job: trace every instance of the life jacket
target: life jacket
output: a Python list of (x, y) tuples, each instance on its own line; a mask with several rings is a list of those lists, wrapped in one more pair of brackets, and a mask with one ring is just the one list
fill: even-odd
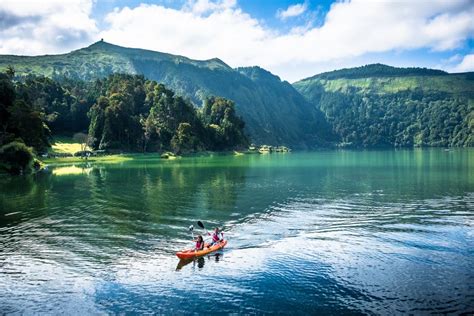
[(203, 244), (204, 242), (197, 241), (196, 244), (196, 249), (200, 249), (203, 248)]
[(212, 239), (215, 243), (216, 242), (220, 241), (223, 237), (222, 233), (215, 233), (215, 231), (212, 235)]

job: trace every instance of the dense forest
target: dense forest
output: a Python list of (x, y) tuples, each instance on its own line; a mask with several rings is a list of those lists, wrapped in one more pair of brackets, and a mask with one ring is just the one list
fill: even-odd
[(381, 65), (371, 65), (362, 67), (331, 72), (312, 77), (293, 84), (310, 102), (324, 113), (335, 134), (339, 137), (339, 145), (347, 147), (445, 147), (449, 146), (466, 147), (474, 146), (474, 79), (469, 73), (454, 75), (422, 68), (410, 68), (402, 69)]
[(246, 134), (251, 135), (253, 142), (274, 145), (286, 145), (295, 148), (312, 148), (326, 145), (327, 135), (330, 131), (325, 123), (324, 115), (304, 99), (288, 82), (282, 81), (276, 76), (258, 67), (246, 67), (234, 69), (217, 58), (202, 61), (189, 59), (185, 57), (147, 50), (122, 47), (103, 41), (99, 41), (87, 47), (65, 54), (28, 57), (22, 56), (0, 55), (0, 70), (11, 64), (15, 69), (17, 78), (32, 74), (47, 77), (60, 82), (73, 79), (87, 82), (105, 78), (114, 73), (139, 74), (163, 84), (178, 95), (190, 100), (200, 108), (209, 96), (221, 96), (234, 102), (236, 112), (246, 123), (245, 128)]
[(95, 82), (95, 88), (100, 92), (97, 101), (91, 108), (89, 112), (90, 121), (89, 134), (92, 138), (92, 147), (98, 149), (113, 149), (145, 152), (171, 150), (178, 153), (208, 150), (222, 150), (231, 149), (248, 145), (248, 140), (243, 131), (244, 121), (236, 115), (233, 102), (219, 97), (208, 97), (202, 109), (197, 109), (192, 103), (177, 95), (162, 84), (146, 79), (140, 75), (116, 74)]
[(77, 80), (64, 80), (60, 83), (47, 77), (28, 76), (18, 81), (14, 81), (14, 69), (10, 67), (6, 73), (0, 73), (0, 155), (2, 167), (16, 173), (20, 172), (31, 164), (34, 154), (47, 153), (52, 135), (65, 134), (71, 135), (79, 131), (88, 132), (88, 141), (91, 148), (112, 151), (153, 152), (172, 151), (179, 154), (205, 150), (226, 150), (246, 147), (249, 141), (244, 132), (244, 121), (236, 115), (233, 101), (218, 97), (208, 97), (201, 109), (196, 108), (191, 102), (177, 95), (162, 84), (146, 79), (140, 75), (114, 74), (106, 78), (88, 82)]

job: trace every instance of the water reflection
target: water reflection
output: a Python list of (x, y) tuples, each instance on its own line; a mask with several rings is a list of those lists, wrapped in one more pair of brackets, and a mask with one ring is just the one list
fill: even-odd
[(235, 208), (238, 193), (245, 185), (245, 167), (222, 167), (201, 169), (187, 166), (160, 164), (152, 166), (131, 164), (128, 168), (108, 168), (104, 166), (66, 167), (51, 168), (52, 172), (43, 173), (33, 176), (4, 179), (0, 201), (0, 231), (9, 234), (13, 233), (22, 235), (21, 239), (31, 241), (24, 249), (36, 254), (47, 249), (64, 247), (80, 256), (103, 264), (107, 263), (126, 249), (145, 251), (173, 252), (189, 240), (186, 227), (197, 219), (207, 218), (211, 212), (218, 210), (222, 216), (213, 218), (222, 224), (229, 212)]
[(92, 166), (89, 164), (82, 164), (78, 166), (75, 165), (62, 167), (53, 168), (52, 171), (53, 175), (59, 176), (72, 175), (88, 174), (92, 171)]
[[(169, 162), (149, 158), (126, 162), (119, 165), (80, 165), (51, 168), (51, 172), (30, 176), (0, 179), (0, 305), (4, 311), (22, 313), (68, 312), (72, 309), (86, 313), (146, 313), (151, 306), (160, 306), (162, 312), (197, 312), (260, 313), (273, 311), (304, 313), (417, 313), (421, 311), (464, 312), (474, 303), (473, 245), (474, 202), (473, 151), (416, 150), (412, 151), (294, 153), (286, 155), (199, 158), (190, 158)], [(190, 246), (188, 225), (202, 219), (211, 226), (224, 226), (229, 243), (223, 253), (177, 264), (175, 251)], [(218, 304), (215, 298), (216, 292), (221, 295)]]
[(189, 259), (180, 259), (176, 267), (176, 271), (180, 271), (182, 268), (190, 264), (191, 263), (193, 263), (193, 268), (197, 267), (196, 266), (200, 269), (204, 268), (204, 267), (206, 260), (211, 261), (211, 260), (217, 263), (221, 260), (223, 256), (223, 252), (221, 251), (206, 256)]

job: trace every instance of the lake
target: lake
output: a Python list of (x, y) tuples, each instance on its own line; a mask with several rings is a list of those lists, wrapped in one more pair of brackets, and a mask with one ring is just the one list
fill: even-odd
[[(420, 150), (295, 152), (287, 154), (193, 157), (169, 161), (150, 156), (138, 156), (133, 160), (117, 164), (99, 165), (51, 166), (48, 171), (33, 176), (0, 178), (0, 313), (53, 314), (158, 313), (209, 313), (382, 314), (425, 314), (474, 312), (474, 149), (421, 149)], [(222, 226), (229, 245), (221, 252), (190, 262), (181, 262), (174, 253), (191, 245), (190, 225), (195, 225), (194, 234), (205, 232), (195, 224), (199, 219), (210, 229)]]

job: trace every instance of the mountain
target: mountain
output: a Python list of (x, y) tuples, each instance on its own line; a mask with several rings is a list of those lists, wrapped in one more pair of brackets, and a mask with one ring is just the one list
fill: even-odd
[(0, 69), (12, 65), (19, 76), (31, 74), (42, 75), (61, 81), (65, 78), (92, 80), (106, 77), (113, 73), (141, 74), (150, 79), (163, 83), (178, 94), (190, 99), (196, 106), (202, 106), (204, 100), (211, 95), (223, 97), (235, 101), (237, 114), (242, 116), (246, 124), (246, 131), (255, 143), (280, 144), (300, 148), (314, 147), (334, 143), (350, 147), (474, 146), (474, 73), (450, 74), (443, 71), (423, 68), (398, 68), (380, 64), (337, 70), (316, 75), (297, 82), (292, 85), (260, 67), (246, 67), (233, 69), (217, 58), (200, 61), (181, 56), (140, 49), (126, 48), (100, 41), (88, 47), (65, 54), (28, 57), (7, 55), (0, 56)]
[(359, 67), (351, 68), (346, 68), (323, 73), (314, 76), (309, 78), (303, 79), (304, 81), (314, 79), (321, 79), (332, 80), (345, 78), (346, 79), (353, 79), (375, 77), (392, 77), (415, 76), (440, 76), (447, 75), (447, 72), (440, 70), (414, 67), (400, 68), (390, 66), (378, 63), (379, 64), (371, 64)]
[(161, 82), (180, 95), (190, 99), (196, 105), (201, 106), (206, 97), (213, 95), (233, 100), (236, 104), (236, 112), (242, 116), (246, 124), (246, 130), (253, 142), (260, 143), (288, 145), (301, 148), (322, 145), (330, 138), (330, 129), (326, 122), (322, 113), (303, 98), (289, 83), (281, 81), (278, 77), (258, 67), (233, 69), (217, 58), (202, 61), (194, 60), (185, 57), (141, 49), (127, 48), (100, 41), (88, 47), (60, 55), (30, 56), (18, 56), (6, 55), (0, 56), (0, 69), (12, 65), (20, 76), (29, 74), (42, 75), (61, 81), (64, 77), (75, 79), (90, 80), (105, 77), (112, 73), (142, 74), (147, 78)]
[(450, 146), (474, 146), (474, 73), (450, 74), (442, 71), (422, 68), (398, 68), (380, 64), (374, 64), (365, 66), (323, 73), (292, 84), (308, 101), (324, 113), (326, 119), (339, 139), (340, 145), (351, 147)]

